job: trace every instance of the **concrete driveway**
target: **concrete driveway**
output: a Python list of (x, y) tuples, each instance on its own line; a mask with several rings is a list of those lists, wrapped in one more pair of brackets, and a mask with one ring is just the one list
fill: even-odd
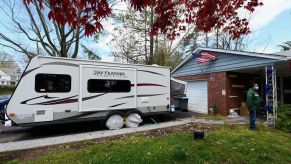
[[(105, 130), (108, 129), (99, 121), (92, 121), (88, 122), (85, 122), (65, 124), (55, 125), (36, 127), (4, 127), (3, 124), (0, 124), (0, 143), (5, 143), (9, 142), (29, 140), (34, 139), (38, 139), (52, 137), (62, 136), (72, 134), (76, 134), (90, 132)], [(163, 122), (173, 121), (179, 119), (188, 118), (192, 117), (197, 114), (196, 113), (188, 112), (180, 112), (178, 111), (174, 113), (170, 113), (159, 115), (152, 117), (145, 117), (144, 120), (144, 125), (146, 125)]]

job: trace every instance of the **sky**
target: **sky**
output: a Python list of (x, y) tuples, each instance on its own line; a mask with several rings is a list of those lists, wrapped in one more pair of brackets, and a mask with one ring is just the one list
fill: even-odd
[(254, 36), (254, 38), (259, 40), (257, 44), (252, 45), (251, 49), (256, 50), (254, 51), (260, 52), (271, 53), (280, 51), (279, 45), (286, 41), (291, 40), (291, 0), (263, 0), (264, 5), (256, 10), (253, 15), (250, 21), (250, 27), (252, 31), (251, 36)]
[[(279, 52), (280, 48), (278, 45), (286, 41), (291, 40), (291, 0), (262, 0), (264, 4), (262, 7), (257, 8), (250, 19), (250, 26), (252, 33), (248, 36), (251, 40), (248, 47), (247, 51), (252, 51), (264, 53), (272, 53)], [(113, 61), (113, 57), (109, 56), (113, 48), (111, 39), (113, 38), (109, 35), (107, 35), (100, 38), (99, 42), (93, 42), (89, 39), (83, 42), (90, 48), (97, 52), (101, 56), (103, 61)], [(115, 28), (113, 20), (109, 20), (103, 23), (105, 31), (109, 33)], [(121, 9), (126, 9), (126, 6), (124, 4), (116, 5), (116, 8)], [(0, 22), (5, 21), (5, 15), (0, 12)], [(0, 32), (8, 33), (4, 28), (0, 28)], [(0, 50), (5, 51), (10, 51), (0, 46)], [(13, 33), (8, 34), (12, 36), (16, 34), (12, 32)]]
[[(286, 41), (291, 40), (291, 0), (263, 0), (264, 6), (257, 8), (250, 18), (250, 23), (251, 33), (247, 37), (251, 40), (247, 49), (247, 51), (257, 52), (262, 53), (275, 53), (281, 51), (279, 45)], [(90, 45), (91, 48), (97, 49), (100, 54), (103, 54), (103, 60), (109, 61), (113, 59), (107, 55), (110, 54), (111, 47), (110, 46), (110, 37), (106, 36), (100, 38), (100, 42), (98, 44), (92, 43)], [(105, 25), (108, 29), (112, 28), (111, 22), (106, 22)], [(124, 8), (124, 6), (122, 7), (118, 6), (117, 8)]]

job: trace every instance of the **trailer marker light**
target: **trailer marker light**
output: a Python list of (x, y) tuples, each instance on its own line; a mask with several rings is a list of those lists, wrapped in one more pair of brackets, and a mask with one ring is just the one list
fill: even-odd
[(12, 112), (8, 114), (8, 116), (13, 117), (16, 115), (14, 114), (16, 113)]

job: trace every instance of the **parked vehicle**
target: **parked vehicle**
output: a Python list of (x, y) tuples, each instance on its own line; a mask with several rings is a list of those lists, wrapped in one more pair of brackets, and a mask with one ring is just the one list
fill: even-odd
[(1, 122), (4, 121), (5, 117), (5, 113), (4, 109), (5, 107), (8, 103), (10, 99), (10, 96), (4, 96), (0, 97), (0, 120)]
[(100, 62), (86, 60), (36, 56), (30, 62), (22, 76), (7, 106), (7, 115), (12, 122), (12, 125), (29, 126), (77, 121), (96, 119), (101, 119), (106, 120), (106, 126), (111, 129), (117, 129), (122, 128), (124, 124), (129, 127), (137, 127), (142, 121), (142, 115), (155, 114), (170, 111), (170, 70), (168, 67), (128, 64)]

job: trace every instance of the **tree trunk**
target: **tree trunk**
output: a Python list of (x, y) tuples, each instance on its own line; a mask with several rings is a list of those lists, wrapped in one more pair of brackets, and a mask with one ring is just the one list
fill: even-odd
[(147, 11), (145, 8), (144, 12), (145, 10), (145, 21), (144, 26), (145, 24), (144, 29), (145, 34), (144, 32), (145, 37), (144, 35), (145, 39), (145, 43), (144, 46), (145, 56), (146, 64), (148, 62), (148, 58), (147, 45)]
[[(154, 52), (154, 36), (151, 35), (150, 38), (150, 49), (149, 60), (148, 64), (153, 64), (153, 60), (154, 56), (153, 58)], [(152, 29), (154, 18), (153, 7), (151, 7), (150, 15), (151, 13), (150, 18), (150, 26)]]
[(206, 33), (205, 36), (205, 47), (208, 48), (208, 41), (209, 43), (208, 33)]
[(63, 26), (62, 25), (60, 29), (61, 37), (61, 44), (60, 42), (61, 46), (60, 44), (61, 50), (61, 57), (67, 57), (66, 41), (65, 32), (65, 27)]
[(159, 39), (158, 41), (158, 36), (157, 34), (155, 41), (155, 53), (158, 53), (159, 49), (159, 41), (158, 43)]
[(216, 48), (219, 48), (219, 32), (217, 28), (216, 33)]

